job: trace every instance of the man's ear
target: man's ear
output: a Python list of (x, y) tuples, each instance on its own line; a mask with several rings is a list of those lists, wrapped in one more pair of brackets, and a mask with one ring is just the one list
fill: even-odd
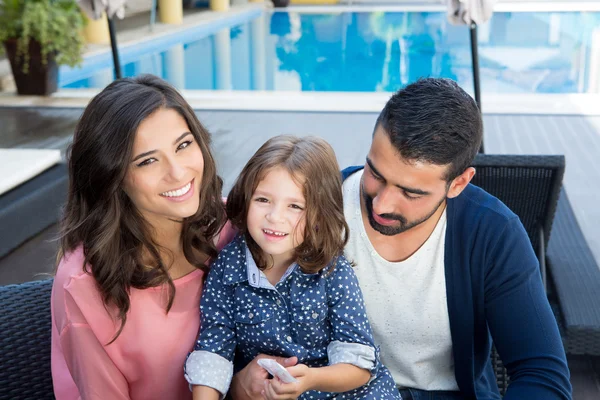
[(476, 172), (473, 167), (468, 167), (462, 174), (457, 177), (451, 182), (450, 187), (448, 191), (447, 198), (453, 198), (459, 195), (466, 187), (470, 182), (474, 176)]

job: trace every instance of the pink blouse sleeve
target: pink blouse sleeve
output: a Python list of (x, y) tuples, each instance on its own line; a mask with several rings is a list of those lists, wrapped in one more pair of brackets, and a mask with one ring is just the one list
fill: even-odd
[(64, 297), (65, 311), (69, 320), (59, 334), (60, 343), (67, 367), (79, 391), (82, 400), (102, 400), (109, 399), (122, 400), (129, 399), (129, 390), (127, 381), (110, 358), (100, 340), (87, 322), (83, 313), (77, 305), (77, 302), (67, 290)]

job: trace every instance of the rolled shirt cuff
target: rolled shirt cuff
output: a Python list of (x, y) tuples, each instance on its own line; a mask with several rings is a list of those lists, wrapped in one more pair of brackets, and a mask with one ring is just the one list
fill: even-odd
[(225, 396), (230, 386), (233, 375), (233, 363), (220, 355), (207, 351), (194, 351), (188, 355), (185, 365), (185, 377), (190, 385), (201, 385), (213, 388)]
[(372, 377), (376, 375), (377, 371), (376, 365), (377, 365), (376, 349), (370, 346), (357, 343), (352, 343), (337, 341), (332, 341), (328, 346), (327, 351), (330, 365), (342, 363), (351, 364), (367, 370), (371, 372)]

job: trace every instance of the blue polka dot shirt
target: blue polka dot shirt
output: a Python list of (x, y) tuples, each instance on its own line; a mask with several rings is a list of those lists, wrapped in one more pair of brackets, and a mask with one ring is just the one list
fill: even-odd
[(303, 272), (297, 264), (292, 264), (274, 287), (268, 280), (265, 275), (256, 265), (242, 235), (238, 235), (219, 255), (208, 275), (201, 302), (201, 330), (193, 352), (188, 357), (185, 367), (186, 378), (190, 384), (213, 387), (224, 395), (227, 391), (234, 371), (242, 369), (260, 353), (286, 357), (297, 356), (300, 362), (314, 368), (339, 363), (348, 363), (371, 371), (373, 379), (377, 374), (380, 365), (357, 279), (348, 261), (341, 255), (334, 266), (330, 265), (318, 273), (310, 274)]

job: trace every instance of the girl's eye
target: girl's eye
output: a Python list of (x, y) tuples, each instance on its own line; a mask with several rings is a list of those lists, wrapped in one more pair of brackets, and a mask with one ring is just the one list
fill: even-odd
[(193, 143), (191, 140), (189, 140), (182, 142), (177, 148), (177, 150), (181, 150), (184, 149)]
[(263, 197), (259, 197), (254, 199), (256, 200), (254, 201), (264, 203), (268, 202), (269, 201), (265, 198)]
[(150, 158), (143, 161), (136, 165), (139, 167), (140, 167), (144, 166), (149, 165), (157, 161), (155, 158)]
[(290, 207), (297, 210), (303, 210), (303, 207), (300, 206), (296, 204), (291, 204)]

